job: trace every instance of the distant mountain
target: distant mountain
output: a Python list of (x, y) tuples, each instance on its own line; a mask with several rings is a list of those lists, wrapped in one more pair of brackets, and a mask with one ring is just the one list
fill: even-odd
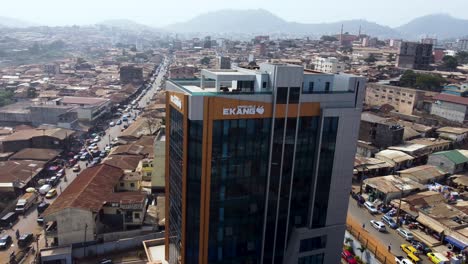
[(0, 27), (22, 28), (23, 28), (35, 26), (39, 26), (37, 24), (30, 22), (18, 19), (7, 17), (0, 16)]
[(464, 36), (468, 34), (468, 20), (459, 19), (445, 14), (434, 14), (421, 17), (414, 19), (408, 23), (401, 26), (395, 29), (404, 34), (404, 36), (416, 38), (427, 35), (436, 37), (439, 39), (455, 38)]
[(340, 32), (343, 23), (345, 32), (357, 34), (360, 26), (362, 27), (362, 32), (368, 34), (375, 36), (397, 36), (400, 34), (389, 27), (383, 26), (363, 20), (353, 20), (331, 23), (309, 24), (292, 22), (288, 22), (265, 10), (260, 9), (254, 10), (221, 10), (200, 15), (186, 22), (169, 25), (165, 29), (169, 31), (182, 32), (186, 33), (191, 32), (221, 33), (225, 32), (238, 33), (280, 33), (303, 34), (315, 35), (332, 34), (336, 34)]
[(136, 22), (131, 20), (125, 19), (115, 19), (113, 20), (106, 20), (99, 23), (97, 24), (100, 25), (104, 25), (106, 26), (120, 28), (118, 29), (129, 31), (137, 31), (135, 32), (144, 31), (161, 31), (158, 29), (142, 24)]

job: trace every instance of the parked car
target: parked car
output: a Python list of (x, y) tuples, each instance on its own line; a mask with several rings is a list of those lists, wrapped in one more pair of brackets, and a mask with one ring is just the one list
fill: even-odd
[(343, 249), (341, 254), (342, 258), (347, 262), (345, 263), (352, 264), (357, 264), (357, 262), (353, 254), (349, 251), (345, 249)]
[(39, 188), (39, 192), (41, 195), (45, 195), (46, 193), (52, 189), (52, 186), (48, 184), (46, 184), (44, 185)]
[(46, 180), (46, 183), (52, 186), (56, 186), (59, 182), (59, 178), (56, 176), (54, 176)]
[(18, 247), (23, 248), (28, 246), (33, 240), (33, 234), (31, 233), (25, 233), (27, 234), (22, 234), (18, 240)]
[(44, 218), (41, 216), (36, 219), (38, 220), (36, 220), (38, 225), (43, 225), (44, 223)]
[(398, 227), (398, 226), (396, 222), (394, 221), (392, 217), (388, 215), (384, 215), (382, 218), (382, 221), (388, 225), (393, 229), (399, 228)]
[(122, 120), (119, 119), (116, 123), (116, 125), (121, 125), (122, 124)]
[(81, 157), (80, 155), (80, 160), (83, 161), (87, 160), (88, 158), (87, 152), (85, 155), (84, 153)]
[(430, 252), (432, 253), (427, 253), (427, 255), (431, 262), (437, 264), (448, 264), (450, 260), (443, 255), (444, 254), (438, 253), (434, 253)]
[(368, 201), (364, 203), (364, 205), (371, 214), (377, 214), (378, 212), (378, 211), (374, 204)]
[(50, 204), (46, 202), (42, 202), (37, 206), (37, 210), (39, 214), (40, 214), (46, 210), (49, 206)]
[(398, 234), (404, 238), (405, 240), (410, 241), (414, 239), (414, 238), (413, 234), (409, 231), (405, 229), (401, 228), (398, 228), (397, 230)]
[(12, 242), (12, 239), (10, 235), (2, 235), (4, 236), (0, 237), (0, 249), (8, 249), (10, 246)]
[(415, 254), (415, 255), (419, 254), (418, 250), (414, 247), (412, 245), (406, 244), (401, 244), (400, 247), (402, 250), (404, 252), (408, 254)]
[(73, 172), (79, 172), (81, 169), (80, 165), (78, 164), (76, 164), (72, 169)]
[(377, 230), (380, 232), (386, 232), (385, 224), (383, 222), (374, 220), (370, 220), (371, 225)]
[(113, 261), (110, 259), (103, 259), (98, 263), (101, 264), (113, 264)]
[(114, 127), (115, 126), (115, 122), (110, 122), (109, 125), (110, 127)]
[(49, 199), (55, 197), (57, 195), (57, 191), (56, 189), (52, 189), (50, 190), (49, 190), (45, 196), (45, 197)]
[(101, 158), (105, 158), (107, 154), (106, 151), (104, 151), (100, 153), (99, 157)]
[(128, 128), (128, 126), (129, 125), (125, 124), (123, 126), (124, 129)]

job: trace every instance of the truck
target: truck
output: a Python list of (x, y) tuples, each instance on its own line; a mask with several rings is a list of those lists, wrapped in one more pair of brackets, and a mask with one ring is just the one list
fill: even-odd
[(22, 196), (21, 196), (16, 205), (15, 212), (19, 214), (21, 213), (25, 213), (37, 200), (37, 194), (34, 192), (30, 192), (32, 193), (26, 193)]

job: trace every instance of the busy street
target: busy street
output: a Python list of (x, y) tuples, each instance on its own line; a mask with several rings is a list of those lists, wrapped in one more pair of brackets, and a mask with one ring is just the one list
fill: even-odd
[[(34, 205), (25, 212), (25, 214), (19, 215), (18, 220), (8, 228), (2, 230), (1, 237), (10, 236), (12, 242), (8, 242), (6, 248), (0, 251), (0, 263), (7, 263), (14, 252), (18, 253), (18, 238), (24, 234), (31, 234), (34, 238), (27, 242), (32, 246), (32, 252), (36, 251), (37, 247), (50, 246), (50, 242), (45, 240), (43, 236), (43, 229), (46, 225), (42, 221), (37, 204), (52, 204), (54, 201), (80, 173), (83, 169), (101, 162), (111, 150), (112, 144), (119, 136), (138, 116), (141, 112), (149, 103), (152, 97), (161, 90), (160, 86), (170, 62), (166, 59), (156, 70), (152, 83), (142, 89), (142, 91), (132, 103), (131, 105), (124, 107), (126, 108), (121, 115), (114, 115), (112, 119), (106, 121), (108, 125), (105, 130), (92, 133), (85, 137), (76, 141), (83, 143), (80, 153), (67, 153), (67, 164), (57, 171), (58, 179), (52, 184), (52, 188), (47, 192), (47, 196), (39, 195)], [(28, 259), (33, 255), (29, 254)]]

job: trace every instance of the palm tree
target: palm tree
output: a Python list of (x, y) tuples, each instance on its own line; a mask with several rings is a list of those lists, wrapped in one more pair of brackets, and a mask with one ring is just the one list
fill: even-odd
[(345, 244), (351, 244), (353, 241), (353, 239), (349, 237), (346, 237), (345, 240)]
[(366, 250), (367, 249), (366, 246), (362, 245), (357, 249), (361, 252), (361, 258), (363, 261), (363, 254)]

